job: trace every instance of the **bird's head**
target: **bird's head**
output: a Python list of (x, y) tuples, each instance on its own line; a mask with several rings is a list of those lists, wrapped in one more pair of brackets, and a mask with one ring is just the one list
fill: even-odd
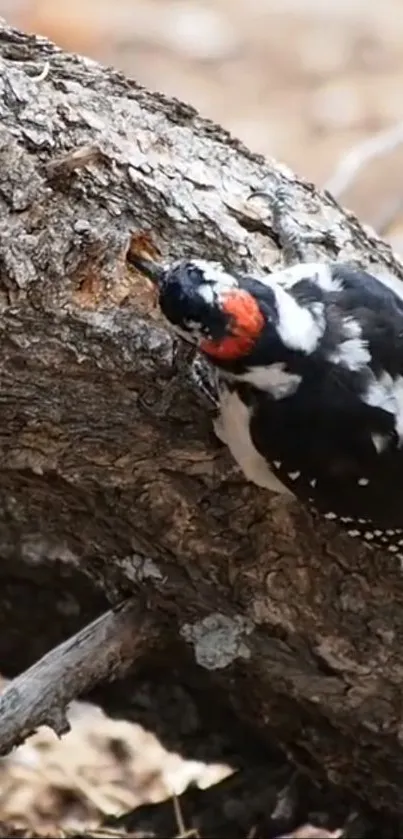
[(245, 358), (251, 354), (265, 327), (266, 319), (258, 298), (248, 287), (248, 279), (235, 276), (226, 272), (220, 264), (201, 260), (179, 261), (164, 268), (144, 258), (130, 259), (137, 269), (147, 276), (157, 288), (159, 303), (162, 312), (178, 334), (195, 345), (215, 364), (230, 364)]

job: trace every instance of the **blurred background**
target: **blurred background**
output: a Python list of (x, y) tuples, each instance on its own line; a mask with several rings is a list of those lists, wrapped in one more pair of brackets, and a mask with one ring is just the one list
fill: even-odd
[[(321, 185), (331, 185), (340, 199), (380, 232), (396, 237), (395, 245), (400, 246), (400, 211), (403, 182), (403, 0), (217, 0), (0, 0), (0, 14), (16, 26), (45, 35), (68, 50), (80, 52), (120, 69), (144, 85), (189, 102), (205, 116), (220, 123), (254, 150), (284, 161), (304, 177)], [(368, 161), (347, 182), (332, 178), (341, 158), (352, 150), (359, 156), (349, 163)], [(379, 138), (380, 148), (355, 147), (384, 131), (392, 133)]]
[[(390, 240), (395, 248), (403, 253), (403, 0), (0, 0), (0, 15), (19, 28), (45, 35), (62, 47), (113, 65), (145, 86), (189, 102), (205, 116), (220, 123), (254, 150), (284, 161), (300, 175), (332, 190), (341, 201)], [(223, 767), (207, 769), (166, 753), (151, 736), (137, 726), (111, 720), (86, 706), (74, 705), (75, 730), (60, 742), (46, 729), (0, 764), (0, 818), (34, 828), (49, 827), (55, 837), (55, 824), (69, 827), (94, 824), (103, 816), (181, 791), (192, 776), (206, 785), (226, 773)]]

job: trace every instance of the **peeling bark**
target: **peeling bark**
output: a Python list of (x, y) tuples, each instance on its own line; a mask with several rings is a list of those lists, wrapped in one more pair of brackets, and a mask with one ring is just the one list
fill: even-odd
[(247, 486), (211, 430), (211, 419), (195, 382), (194, 363), (150, 306), (149, 291), (125, 263), (132, 232), (148, 232), (167, 259), (187, 254), (219, 259), (229, 266), (262, 272), (280, 258), (269, 220), (245, 202), (251, 191), (268, 183), (285, 185), (296, 224), (332, 231), (337, 246), (316, 250), (316, 256), (354, 261), (402, 280), (403, 267), (388, 247), (333, 200), (276, 163), (254, 155), (218, 127), (201, 119), (191, 107), (144, 90), (133, 82), (86, 59), (63, 53), (43, 38), (25, 35), (3, 25), (0, 31), (0, 558), (1, 600), (0, 669), (11, 676), (123, 595), (141, 596), (165, 633), (168, 624), (175, 639), (175, 667), (203, 681), (263, 740), (273, 738), (311, 775), (330, 779), (377, 805), (401, 813), (403, 626), (401, 571), (390, 557), (377, 554), (340, 535), (330, 523), (316, 524), (295, 501)]

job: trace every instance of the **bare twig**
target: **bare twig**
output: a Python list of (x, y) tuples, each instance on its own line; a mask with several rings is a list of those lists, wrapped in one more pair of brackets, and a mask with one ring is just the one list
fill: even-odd
[(175, 839), (200, 839), (200, 835), (199, 831), (195, 828), (186, 829), (184, 820), (179, 799), (175, 793), (172, 793), (172, 800), (178, 832)]
[(342, 194), (351, 184), (363, 167), (376, 158), (381, 157), (395, 150), (399, 145), (403, 143), (403, 121), (358, 144), (348, 151), (341, 159), (335, 171), (325, 185), (325, 189), (338, 199)]
[(66, 715), (66, 708), (73, 699), (88, 691), (102, 680), (113, 680), (124, 675), (134, 661), (149, 650), (153, 643), (160, 636), (155, 622), (133, 599), (105, 613), (67, 641), (53, 649), (29, 669), (10, 683), (0, 698), (0, 755), (6, 754), (15, 746), (20, 744), (41, 725), (48, 725), (60, 736), (68, 732), (70, 727)]
[(50, 62), (46, 61), (43, 66), (43, 68), (41, 72), (36, 76), (31, 76), (32, 80), (38, 83), (44, 81), (47, 77), (49, 73), (50, 67)]

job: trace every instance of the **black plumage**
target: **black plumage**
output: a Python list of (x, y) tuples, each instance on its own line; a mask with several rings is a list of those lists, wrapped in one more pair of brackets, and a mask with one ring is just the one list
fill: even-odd
[[(381, 547), (403, 561), (403, 294), (368, 273), (342, 264), (303, 264), (258, 279), (248, 276), (230, 275), (220, 266), (202, 261), (182, 262), (166, 270), (159, 284), (161, 310), (180, 333), (200, 346), (219, 372), (221, 395), (235, 395), (223, 424), (233, 422), (237, 403), (243, 423), (242, 432), (281, 482), (314, 511), (344, 528), (349, 534)], [(241, 291), (248, 294), (257, 305), (262, 324), (246, 352), (234, 353), (234, 341), (241, 328), (233, 304), (230, 317), (226, 301)], [(248, 449), (248, 465), (242, 455), (242, 442), (233, 446), (234, 435), (223, 430), (223, 436), (248, 478), (253, 479), (253, 459)], [(231, 354), (216, 356), (203, 342), (207, 335), (217, 343), (231, 337)], [(264, 485), (260, 476), (255, 482)]]

